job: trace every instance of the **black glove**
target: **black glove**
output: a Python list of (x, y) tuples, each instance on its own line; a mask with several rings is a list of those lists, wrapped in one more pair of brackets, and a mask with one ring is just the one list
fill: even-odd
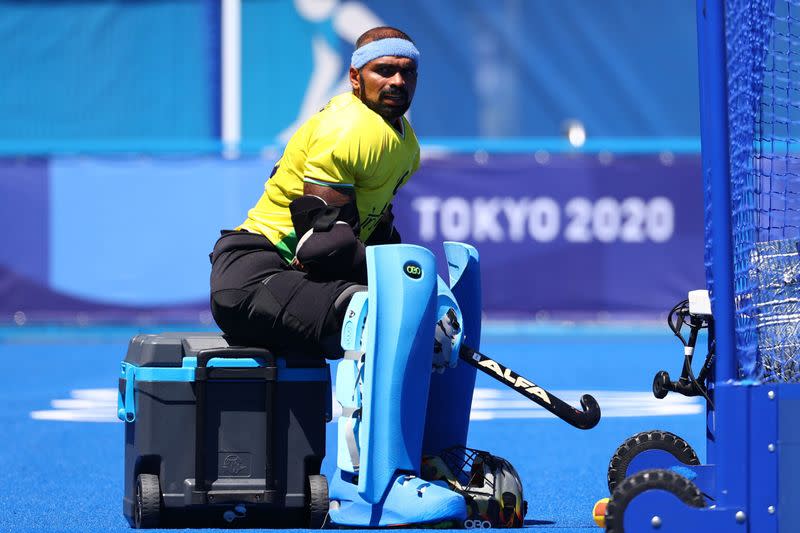
[(316, 279), (323, 280), (346, 280), (366, 282), (366, 260), (364, 244), (357, 239), (352, 229), (347, 223), (340, 221), (334, 223), (329, 230), (319, 230), (312, 228), (303, 235), (297, 245), (295, 255), (300, 268)]
[(296, 247), (294, 265), (307, 273), (313, 278), (324, 281), (335, 280), (345, 280), (366, 283), (366, 258), (364, 245), (358, 238), (358, 212), (353, 203), (340, 206), (330, 206), (317, 196), (305, 195), (293, 201), (289, 207), (296, 235), (300, 238)]

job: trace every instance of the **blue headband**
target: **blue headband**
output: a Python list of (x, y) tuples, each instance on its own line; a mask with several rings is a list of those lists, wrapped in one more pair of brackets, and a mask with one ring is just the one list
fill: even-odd
[(413, 43), (405, 39), (399, 38), (384, 38), (369, 43), (355, 50), (352, 55), (351, 61), (351, 65), (357, 69), (361, 68), (367, 63), (379, 57), (386, 56), (396, 56), (408, 58), (419, 64), (419, 52)]

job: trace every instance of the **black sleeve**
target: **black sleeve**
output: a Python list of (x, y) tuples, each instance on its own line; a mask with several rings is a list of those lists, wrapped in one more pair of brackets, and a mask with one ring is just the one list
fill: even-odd
[(313, 228), (319, 231), (329, 231), (337, 221), (345, 222), (352, 227), (354, 232), (358, 234), (360, 230), (360, 222), (357, 208), (354, 203), (342, 205), (329, 205), (319, 197), (311, 195), (304, 195), (292, 201), (289, 206), (290, 214), (296, 235), (300, 238), (309, 230)]
[(394, 218), (391, 203), (384, 212), (382, 216), (369, 238), (365, 242), (366, 246), (389, 244), (400, 244), (402, 241), (399, 233), (394, 226), (393, 222)]
[(378, 233), (379, 228), (377, 228), (370, 237), (366, 240), (365, 245), (368, 246), (388, 244), (401, 244), (402, 240), (400, 235), (396, 228), (392, 227), (387, 236), (387, 232)]

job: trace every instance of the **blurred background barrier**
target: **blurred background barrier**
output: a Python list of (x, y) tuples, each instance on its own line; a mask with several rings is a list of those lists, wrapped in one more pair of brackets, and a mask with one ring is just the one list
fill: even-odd
[[(246, 148), (257, 149), (287, 135), (297, 123), (318, 110), (333, 95), (349, 89), (346, 77), (355, 38), (373, 25), (390, 24), (403, 29), (414, 39), (422, 53), (419, 85), (411, 116), (418, 134), (424, 137), (535, 137), (559, 135), (566, 119), (580, 119), (591, 136), (698, 137), (699, 131), (696, 40), (693, 2), (606, 0), (602, 2), (553, 2), (546, 0), (445, 0), (437, 1), (242, 0), (239, 26), (228, 30), (240, 45), (241, 138)], [(0, 150), (7, 152), (146, 149), (153, 151), (211, 149), (219, 139), (222, 119), (223, 32), (221, 8), (228, 0), (56, 1), (1, 1), (0, 9)]]
[(286, 138), (333, 95), (348, 89), (346, 74), (355, 38), (367, 28), (385, 23), (407, 30), (422, 52), (420, 81), (410, 118), (423, 144), (423, 168), (400, 193), (395, 210), (403, 240), (431, 247), (439, 256), (444, 239), (474, 243), (483, 257), (485, 311), (489, 317), (548, 318), (659, 317), (689, 289), (703, 287), (697, 64), (693, 2), (553, 2), (544, 0), (359, 2), (330, 0), (0, 1), (0, 222), (0, 322), (208, 321), (208, 254), (220, 228), (237, 226), (255, 202)]
[[(689, 288), (703, 287), (702, 197), (698, 180), (699, 156), (640, 155), (623, 157), (559, 154), (545, 156), (479, 153), (446, 155), (424, 160), (421, 170), (398, 194), (395, 211), (397, 226), (405, 241), (431, 247), (440, 257), (439, 272), (446, 272), (441, 243), (446, 240), (472, 242), (482, 255), (485, 312), (492, 317), (582, 318), (633, 315), (655, 319)], [(0, 218), (5, 229), (0, 256), (0, 310), (4, 320), (159, 320), (207, 320), (209, 262), (207, 257), (221, 228), (237, 227), (260, 193), (272, 163), (259, 157), (221, 158), (58, 157), (47, 159), (0, 159)]]

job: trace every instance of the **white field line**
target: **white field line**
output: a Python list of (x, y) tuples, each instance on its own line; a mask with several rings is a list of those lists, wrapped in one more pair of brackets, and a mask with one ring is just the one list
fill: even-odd
[[(662, 400), (655, 399), (651, 392), (631, 391), (592, 391), (552, 390), (552, 394), (579, 408), (579, 398), (586, 393), (593, 395), (600, 404), (603, 418), (626, 417), (642, 417), (699, 415), (703, 412), (703, 398), (690, 398), (673, 394)], [(119, 422), (117, 415), (117, 389), (81, 389), (71, 391), (70, 398), (51, 400), (51, 409), (30, 412), (31, 418), (38, 420), (84, 422)], [(511, 390), (483, 388), (477, 388), (474, 393), (470, 419), (475, 421), (520, 419), (555, 418), (552, 414)], [(334, 418), (341, 416), (341, 408), (333, 396)]]

